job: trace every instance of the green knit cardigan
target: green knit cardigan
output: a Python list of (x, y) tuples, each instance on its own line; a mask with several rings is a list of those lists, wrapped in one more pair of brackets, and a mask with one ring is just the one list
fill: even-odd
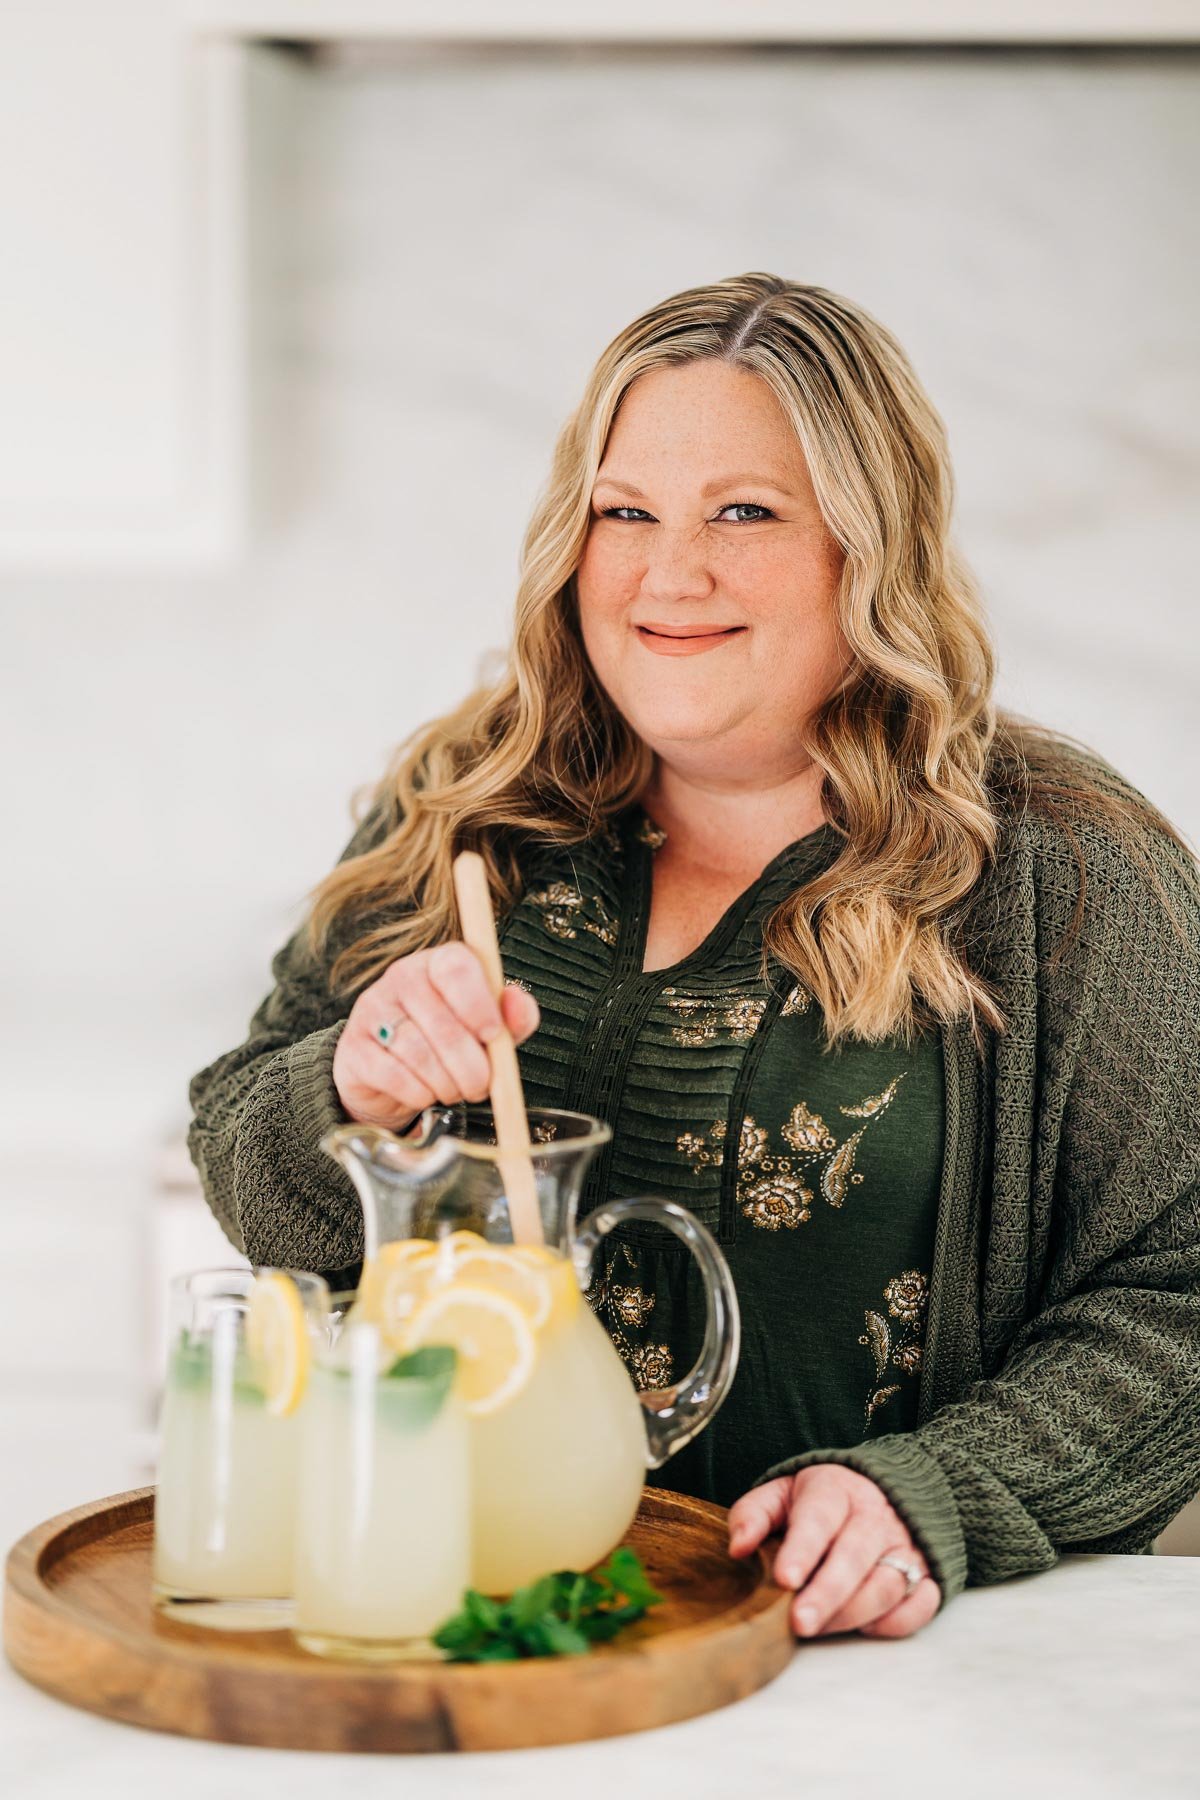
[[(979, 1051), (963, 1027), (944, 1028), (947, 1140), (931, 1288), (941, 1298), (928, 1320), (917, 1426), (853, 1446), (813, 1450), (764, 1470), (760, 1481), (822, 1461), (856, 1468), (882, 1487), (923, 1551), (947, 1601), (963, 1588), (1050, 1568), (1063, 1551), (1141, 1553), (1200, 1488), (1200, 908), (1192, 861), (1157, 833), (1149, 843), (1153, 880), (1105, 826), (1084, 816), (1069, 828), (1001, 800), (1001, 843), (964, 924), (972, 963), (994, 985), (1008, 1024)], [(210, 1205), (232, 1243), (255, 1263), (344, 1272), (362, 1259), (361, 1213), (348, 1176), (317, 1147), (324, 1132), (346, 1119), (331, 1078), (334, 1050), (355, 995), (331, 995), (327, 972), (341, 939), (318, 964), (296, 931), (271, 962), (275, 985), (253, 1015), (246, 1041), (193, 1076), (188, 1146)], [(378, 801), (360, 822), (339, 861), (377, 844), (396, 820)], [(1105, 764), (1090, 765), (1106, 786), (1125, 786)]]

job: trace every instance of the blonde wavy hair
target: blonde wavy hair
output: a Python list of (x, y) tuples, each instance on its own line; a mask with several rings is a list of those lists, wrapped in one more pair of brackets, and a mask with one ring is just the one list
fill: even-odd
[[(580, 637), (574, 579), (589, 528), (592, 486), (623, 397), (645, 372), (713, 357), (759, 376), (777, 398), (798, 437), (825, 523), (845, 554), (836, 607), (852, 657), (847, 674), (810, 723), (807, 748), (824, 773), (822, 806), (843, 840), (835, 861), (774, 909), (764, 927), (763, 974), (772, 955), (812, 991), (822, 1010), (827, 1040), (909, 1038), (927, 1022), (961, 1019), (1002, 1029), (997, 998), (967, 960), (954, 926), (995, 851), (1000, 823), (985, 773), (998, 754), (1029, 799), (1027, 752), (1052, 740), (1032, 726), (998, 714), (993, 701), (994, 658), (975, 582), (948, 539), (954, 489), (945, 428), (897, 340), (862, 308), (826, 289), (756, 271), (680, 292), (638, 316), (603, 352), (556, 443), (549, 478), (524, 534), (513, 641), (503, 673), (401, 743), (369, 798), (386, 813), (381, 842), (341, 862), (312, 892), (306, 935), (314, 956), (326, 956), (333, 932), (347, 937), (330, 968), (332, 990), (345, 993), (376, 979), (395, 958), (457, 935), (451, 860), (465, 846), (481, 852), (501, 915), (521, 897), (520, 846), (534, 839), (573, 844), (595, 832), (646, 788), (654, 761), (594, 676)], [(1071, 779), (1052, 772), (1044, 789), (1064, 792)]]

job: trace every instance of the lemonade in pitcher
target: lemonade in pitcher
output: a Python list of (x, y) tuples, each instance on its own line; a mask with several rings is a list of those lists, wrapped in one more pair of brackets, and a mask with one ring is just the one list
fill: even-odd
[[(650, 1196), (605, 1201), (576, 1230), (575, 1217), (584, 1172), (595, 1150), (612, 1135), (608, 1126), (591, 1116), (552, 1109), (529, 1109), (538, 1239), (515, 1244), (491, 1110), (461, 1105), (423, 1114), (416, 1136), (404, 1140), (381, 1127), (351, 1123), (327, 1134), (321, 1145), (347, 1171), (363, 1203), (366, 1257), (348, 1325), (371, 1325), (397, 1360), (440, 1345), (456, 1352), (455, 1392), (465, 1416), (470, 1454), (471, 1587), (502, 1596), (548, 1572), (592, 1568), (620, 1542), (636, 1515), (647, 1467), (657, 1467), (701, 1429), (723, 1401), (735, 1373), (739, 1344), (738, 1306), (728, 1266), (710, 1234), (683, 1206)], [(581, 1292), (600, 1240), (627, 1218), (650, 1221), (677, 1234), (697, 1257), (708, 1303), (704, 1341), (696, 1367), (670, 1389), (638, 1394), (609, 1336)]]

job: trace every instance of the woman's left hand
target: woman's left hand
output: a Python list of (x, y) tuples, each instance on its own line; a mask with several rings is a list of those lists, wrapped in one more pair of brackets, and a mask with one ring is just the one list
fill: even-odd
[[(755, 1487), (735, 1502), (729, 1513), (730, 1551), (733, 1556), (747, 1556), (772, 1532), (785, 1533), (772, 1567), (778, 1585), (798, 1590), (790, 1613), (794, 1631), (804, 1637), (858, 1630), (865, 1635), (892, 1638), (910, 1635), (929, 1622), (940, 1606), (941, 1591), (907, 1529), (882, 1490), (867, 1477), (840, 1464), (819, 1463)], [(925, 1577), (904, 1600), (905, 1575), (877, 1558), (891, 1551), (925, 1571)]]

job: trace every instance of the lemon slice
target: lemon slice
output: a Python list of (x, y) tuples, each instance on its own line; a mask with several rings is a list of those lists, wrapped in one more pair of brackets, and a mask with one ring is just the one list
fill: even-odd
[(519, 1259), (530, 1263), (537, 1267), (549, 1267), (559, 1265), (563, 1260), (560, 1253), (550, 1246), (543, 1244), (514, 1244), (509, 1252)]
[(571, 1263), (559, 1257), (554, 1267), (547, 1270), (547, 1277), (551, 1292), (551, 1311), (547, 1326), (556, 1325), (573, 1316), (582, 1303), (582, 1295)]
[(457, 1259), (454, 1277), (455, 1283), (478, 1284), (508, 1294), (523, 1310), (535, 1330), (543, 1326), (550, 1316), (552, 1300), (551, 1286), (545, 1271), (523, 1259), (517, 1259), (510, 1249), (482, 1244), (478, 1248), (465, 1250)]
[(286, 1416), (295, 1411), (303, 1395), (307, 1381), (311, 1352), (304, 1307), (295, 1283), (283, 1272), (273, 1271), (257, 1276), (246, 1317), (247, 1349), (264, 1393), (268, 1411), (276, 1416)]
[(571, 1262), (558, 1251), (545, 1244), (537, 1245), (513, 1245), (510, 1254), (543, 1274), (550, 1290), (550, 1308), (548, 1318), (541, 1323), (544, 1328), (569, 1318), (577, 1309), (582, 1298)]
[(459, 1354), (458, 1389), (467, 1413), (476, 1416), (493, 1413), (517, 1396), (527, 1384), (537, 1359), (533, 1329), (521, 1307), (511, 1297), (493, 1288), (457, 1282), (434, 1290), (410, 1318), (404, 1348), (411, 1351), (427, 1344), (451, 1345)]
[(359, 1317), (378, 1325), (388, 1346), (395, 1352), (403, 1348), (408, 1321), (436, 1278), (438, 1266), (437, 1246), (425, 1240), (407, 1240), (385, 1246), (364, 1268), (355, 1309)]
[(424, 1238), (411, 1238), (387, 1242), (381, 1245), (372, 1261), (373, 1263), (391, 1265), (412, 1260), (423, 1260), (436, 1256), (438, 1248), (437, 1241)]
[(459, 1228), (439, 1239), (439, 1244), (447, 1244), (458, 1254), (473, 1250), (485, 1245), (487, 1240), (481, 1233), (471, 1229)]

